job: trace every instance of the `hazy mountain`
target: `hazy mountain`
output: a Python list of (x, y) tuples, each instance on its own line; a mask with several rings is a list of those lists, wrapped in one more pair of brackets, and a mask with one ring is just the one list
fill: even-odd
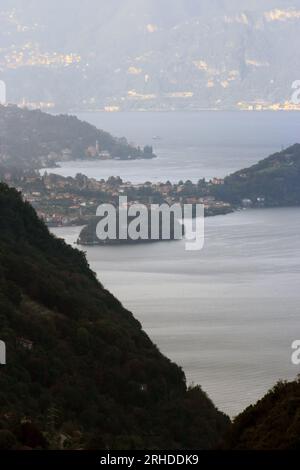
[(298, 41), (300, 30), (300, 0), (243, 0), (131, 0), (89, 0), (84, 3), (77, 0), (47, 0), (41, 1), (2, 0), (0, 10), (0, 77), (7, 82), (8, 98), (12, 101), (54, 102), (57, 107), (70, 108), (102, 108), (106, 106), (116, 106), (122, 109), (143, 108), (168, 108), (231, 107), (243, 102), (262, 101), (267, 104), (289, 100), (292, 93), (291, 86), (293, 81), (299, 79), (300, 59), (298, 51)]

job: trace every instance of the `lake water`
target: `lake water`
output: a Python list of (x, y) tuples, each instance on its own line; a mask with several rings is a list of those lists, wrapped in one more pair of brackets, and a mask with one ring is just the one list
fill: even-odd
[[(219, 407), (228, 413), (234, 415), (259, 398), (279, 379), (295, 378), (300, 369), (291, 364), (291, 343), (300, 337), (300, 296), (299, 289), (300, 267), (300, 209), (275, 209), (271, 210), (252, 210), (206, 219), (206, 240), (204, 250), (197, 252), (185, 252), (183, 241), (131, 247), (84, 247), (92, 268), (101, 280), (141, 322), (145, 330), (165, 354), (183, 367), (189, 382), (200, 383)], [(52, 230), (58, 235), (72, 244), (77, 238), (79, 228), (60, 228)]]
[[(300, 293), (299, 288), (300, 266), (300, 208), (252, 210), (206, 219), (204, 250), (197, 252), (185, 252), (183, 241), (136, 246), (84, 248), (92, 268), (103, 282), (141, 322), (146, 332), (166, 355), (183, 367), (189, 383), (199, 383), (219, 408), (233, 416), (258, 399), (279, 379), (293, 379), (300, 372), (300, 368), (291, 364), (291, 343), (300, 337)], [(202, 142), (197, 146), (198, 135), (194, 135), (192, 165), (187, 167), (184, 157), (184, 130), (191, 127), (183, 125), (180, 139), (177, 130), (180, 126), (174, 115), (157, 115), (166, 123), (159, 133), (155, 123), (149, 131), (149, 124), (154, 116), (144, 115), (140, 118), (147, 125), (142, 133), (142, 124), (136, 124), (136, 136), (128, 120), (138, 121), (137, 116), (128, 117), (116, 115), (107, 117), (93, 115), (90, 121), (102, 120), (103, 126), (119, 135), (118, 128), (124, 118), (124, 132), (133, 140), (162, 133), (166, 144), (165, 151), (157, 162), (161, 161), (161, 179), (167, 177), (169, 153), (173, 147), (179, 168), (169, 167), (174, 179), (180, 179), (180, 169), (190, 180), (203, 164), (204, 172), (220, 175), (244, 166), (277, 149), (280, 139), (284, 145), (296, 141), (299, 118), (297, 114), (256, 114), (238, 113), (239, 119), (246, 120), (231, 137), (231, 150), (226, 146), (231, 136), (224, 132), (224, 152), (216, 134), (218, 146), (208, 146), (205, 154)], [(76, 241), (80, 228), (53, 228), (53, 232), (71, 244)], [(128, 179), (141, 178), (140, 162), (130, 162), (126, 172)], [(176, 124), (172, 142), (171, 130), (167, 131), (167, 119)], [(254, 124), (248, 133), (238, 133), (250, 123)], [(93, 171), (96, 177), (100, 167), (98, 163)], [(64, 169), (68, 175), (72, 172), (72, 166)], [(175, 146), (182, 139), (181, 150)], [(186, 135), (186, 146), (192, 135)], [(265, 123), (260, 129), (256, 121)], [(146, 173), (142, 180), (151, 179)], [(214, 114), (219, 123), (220, 114)], [(229, 126), (225, 118), (224, 127)]]
[[(77, 162), (62, 163), (62, 168), (48, 171), (54, 172), (67, 176), (74, 176), (78, 173), (83, 173), (90, 177), (106, 179), (110, 176), (119, 176), (134, 183), (138, 183), (146, 181), (164, 181), (169, 180), (173, 182), (190, 179), (196, 181), (201, 178), (222, 177), (236, 170), (246, 167), (275, 152), (300, 140), (300, 113), (274, 112), (200, 112), (198, 113), (113, 113), (83, 114), (79, 117), (90, 122), (98, 127), (106, 130), (119, 137), (125, 135), (129, 141), (142, 146), (149, 144), (153, 145), (158, 158), (154, 160), (125, 161)], [(153, 136), (160, 137), (160, 140), (153, 140)]]

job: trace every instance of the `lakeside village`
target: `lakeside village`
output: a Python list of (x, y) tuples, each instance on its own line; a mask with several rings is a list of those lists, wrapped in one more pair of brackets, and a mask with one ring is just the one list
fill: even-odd
[(169, 182), (163, 183), (154, 183), (146, 182), (142, 184), (133, 184), (129, 182), (125, 182), (119, 177), (110, 177), (107, 181), (90, 178), (78, 173), (75, 178), (46, 173), (42, 175), (37, 171), (24, 171), (20, 174), (14, 174), (10, 172), (5, 172), (3, 179), (9, 186), (14, 187), (23, 194), (23, 199), (29, 202), (35, 209), (40, 217), (50, 227), (86, 225), (96, 214), (97, 207), (104, 203), (110, 203), (117, 206), (119, 197), (126, 196), (129, 205), (139, 203), (147, 206), (166, 203), (170, 205), (175, 203), (186, 204), (204, 204), (206, 216), (225, 214), (232, 212), (233, 208), (229, 203), (217, 200), (211, 193), (211, 189), (216, 185), (224, 184), (224, 180), (217, 178), (208, 181), (201, 179), (195, 184), (190, 181), (179, 181), (176, 185)]

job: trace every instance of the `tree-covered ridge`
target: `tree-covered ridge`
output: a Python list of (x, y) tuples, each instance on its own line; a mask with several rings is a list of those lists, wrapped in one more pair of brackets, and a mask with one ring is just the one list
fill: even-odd
[(7, 364), (0, 368), (0, 448), (104, 448), (115, 449), (210, 448), (215, 447), (229, 424), (229, 419), (218, 411), (199, 387), (187, 389), (184, 375), (181, 369), (163, 356), (143, 331), (139, 323), (98, 281), (88, 266), (84, 254), (52, 236), (29, 204), (23, 202), (17, 192), (2, 184), (0, 188), (0, 337), (7, 345)]
[(38, 168), (54, 164), (60, 160), (83, 159), (88, 157), (89, 153), (96, 158), (98, 153), (107, 152), (114, 158), (126, 159), (131, 158), (153, 158), (152, 148), (146, 146), (143, 150), (128, 144), (125, 138), (118, 139), (88, 123), (81, 121), (76, 116), (60, 115), (52, 115), (36, 110), (21, 109), (16, 106), (0, 106), (0, 165), (10, 168), (18, 167), (25, 168)]
[(300, 205), (300, 144), (296, 144), (263, 160), (249, 168), (241, 170), (225, 178), (224, 185), (214, 188), (214, 192), (220, 199), (229, 201), (238, 205), (244, 199), (250, 199), (254, 204), (260, 203), (266, 206), (273, 206), (296, 205)]
[(288, 449), (292, 450), (300, 448), (300, 377), (297, 381), (291, 382), (280, 382), (271, 390), (255, 405), (249, 407), (236, 418), (226, 441), (225, 447), (236, 450), (271, 450)]

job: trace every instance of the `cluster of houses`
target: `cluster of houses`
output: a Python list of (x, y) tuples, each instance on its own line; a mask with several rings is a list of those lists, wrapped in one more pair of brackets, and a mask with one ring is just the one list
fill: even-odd
[(97, 180), (78, 173), (75, 178), (71, 177), (65, 177), (55, 174), (48, 174), (40, 175), (37, 171), (14, 178), (10, 174), (8, 180), (10, 186), (15, 186), (22, 194), (24, 199), (32, 204), (40, 217), (50, 226), (75, 225), (85, 221), (96, 214), (97, 207), (103, 202), (115, 204), (119, 197), (123, 195), (128, 197), (129, 204), (138, 203), (149, 204), (158, 203), (166, 203), (171, 205), (175, 203), (186, 204), (203, 204), (207, 210), (229, 209), (230, 204), (217, 200), (211, 195), (209, 190), (211, 186), (225, 184), (223, 179), (215, 178), (209, 181), (201, 180), (196, 184), (190, 181), (175, 183), (168, 182), (162, 183), (155, 183), (147, 182), (139, 184), (133, 184), (129, 182), (125, 182), (119, 177), (111, 177), (107, 180)]

